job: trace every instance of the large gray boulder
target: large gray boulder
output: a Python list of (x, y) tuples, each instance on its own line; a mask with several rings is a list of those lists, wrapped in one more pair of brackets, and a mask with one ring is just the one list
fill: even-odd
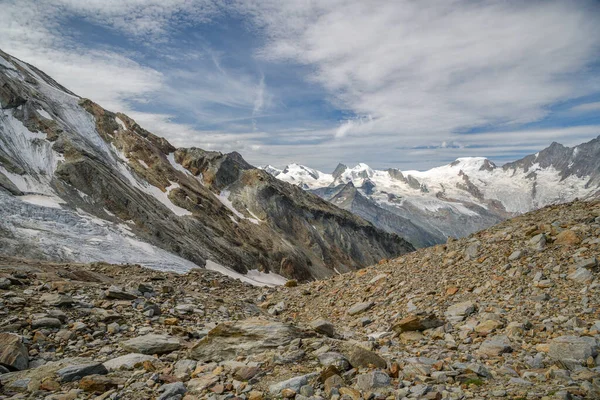
[(567, 335), (555, 338), (549, 345), (549, 349), (548, 354), (551, 358), (564, 364), (570, 366), (583, 363), (590, 357), (595, 357), (598, 353), (599, 349), (597, 341), (592, 337), (583, 337)]
[(280, 346), (286, 346), (294, 339), (306, 336), (302, 331), (292, 325), (253, 318), (242, 321), (222, 323), (213, 329), (190, 350), (190, 358), (200, 361), (220, 361), (233, 359), (241, 355), (250, 355), (276, 349)]

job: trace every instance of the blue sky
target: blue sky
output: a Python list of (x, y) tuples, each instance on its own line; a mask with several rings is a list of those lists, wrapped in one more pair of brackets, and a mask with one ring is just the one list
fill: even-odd
[(600, 135), (600, 3), (593, 1), (389, 1), (329, 0), (317, 1), (107, 0), (0, 0), (0, 48), (38, 67), (81, 96), (88, 97), (110, 110), (125, 112), (149, 130), (168, 138), (174, 144), (227, 152), (236, 150), (254, 165), (272, 164), (280, 167), (295, 162), (328, 171), (341, 162), (352, 165), (362, 161), (376, 168), (426, 169), (466, 156), (486, 156), (500, 164), (537, 151), (555, 141), (571, 146)]

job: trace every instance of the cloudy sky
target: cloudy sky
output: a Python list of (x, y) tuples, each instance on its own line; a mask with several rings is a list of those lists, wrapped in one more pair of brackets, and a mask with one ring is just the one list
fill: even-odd
[(460, 156), (486, 156), (500, 164), (542, 149), (554, 140), (571, 146), (600, 135), (600, 2), (580, 0), (553, 1), (415, 0), (314, 0), (0, 0), (0, 49), (33, 64), (81, 96), (91, 98), (109, 110), (125, 112), (149, 130), (166, 137), (176, 146), (194, 146), (227, 152), (237, 150), (254, 165), (300, 163), (328, 171), (340, 161), (350, 165), (363, 162), (377, 168), (423, 169), (449, 162)]

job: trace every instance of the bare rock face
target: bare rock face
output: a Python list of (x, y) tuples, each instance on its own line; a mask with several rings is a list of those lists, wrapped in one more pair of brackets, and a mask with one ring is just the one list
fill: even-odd
[(292, 340), (304, 337), (307, 335), (291, 325), (259, 319), (248, 319), (235, 323), (223, 323), (213, 329), (190, 350), (190, 357), (196, 360), (207, 362), (229, 360), (234, 359), (239, 356), (255, 354), (275, 350), (280, 346), (288, 345)]
[(22, 342), (22, 338), (20, 336), (10, 333), (0, 333), (0, 365), (5, 367), (12, 371), (19, 370), (24, 370), (28, 368), (29, 358), (27, 349)]

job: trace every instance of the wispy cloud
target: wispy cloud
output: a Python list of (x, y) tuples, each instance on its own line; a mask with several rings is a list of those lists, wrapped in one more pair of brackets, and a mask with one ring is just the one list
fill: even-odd
[(571, 108), (572, 111), (581, 112), (600, 111), (600, 102), (590, 102), (592, 103), (587, 103), (578, 105)]
[[(594, 1), (444, 1), (324, 0), (316, 2), (268, 0), (232, 0), (225, 2), (206, 0), (0, 0), (0, 48), (36, 65), (80, 95), (91, 98), (107, 108), (127, 112), (151, 130), (172, 140), (176, 145), (193, 145), (225, 151), (240, 150), (253, 162), (280, 165), (293, 160), (326, 169), (340, 161), (350, 163), (362, 161), (380, 166), (414, 163), (415, 168), (431, 166), (457, 155), (514, 156), (543, 147), (553, 140), (573, 145), (600, 133), (593, 120), (590, 125), (548, 128), (554, 105), (578, 98), (597, 98), (600, 88), (598, 65), (600, 50), (600, 5)], [(214, 42), (194, 35), (179, 35), (185, 30), (212, 23), (241, 20), (247, 35), (255, 39), (246, 59), (233, 59), (232, 43), (246, 38), (232, 37)], [(68, 23), (72, 19), (107, 30), (120, 40), (115, 44), (98, 36), (93, 44), (82, 42), (81, 32)], [(336, 111), (327, 116), (319, 115), (319, 103), (311, 96), (309, 106), (296, 100), (317, 86), (322, 101)], [(283, 89), (291, 67), (302, 71), (305, 84)], [(600, 103), (592, 102), (570, 108), (571, 116), (599, 111)], [(303, 115), (304, 107), (315, 112), (311, 119)], [(538, 121), (545, 121), (544, 129), (535, 128)], [(283, 108), (287, 115), (276, 117)], [(160, 57), (160, 63), (147, 62)], [(504, 145), (510, 139), (516, 146)]]

